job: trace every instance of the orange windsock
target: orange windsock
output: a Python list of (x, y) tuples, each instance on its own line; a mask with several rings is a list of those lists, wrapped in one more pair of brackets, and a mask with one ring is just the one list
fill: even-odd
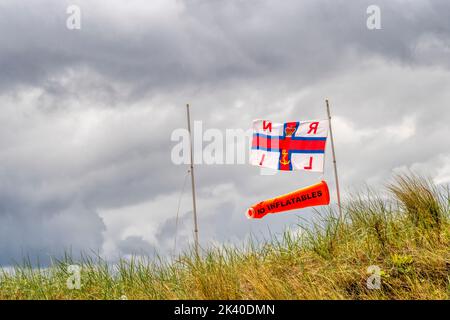
[(329, 205), (330, 199), (328, 187), (325, 181), (321, 181), (320, 183), (280, 196), (266, 200), (254, 205), (247, 210), (247, 214), (248, 218), (259, 219), (268, 214), (277, 213), (290, 210), (299, 209), (307, 207), (323, 205)]

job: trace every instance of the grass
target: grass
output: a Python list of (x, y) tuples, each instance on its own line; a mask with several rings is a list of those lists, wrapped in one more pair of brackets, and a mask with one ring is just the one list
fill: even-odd
[[(45, 269), (31, 267), (29, 263), (17, 267), (11, 272), (0, 272), (0, 299), (450, 299), (450, 200), (448, 188), (434, 185), (431, 181), (411, 174), (396, 176), (383, 192), (369, 191), (352, 195), (343, 207), (344, 215), (341, 221), (333, 210), (317, 212), (318, 220), (309, 225), (299, 224), (299, 232), (286, 232), (261, 244), (249, 242), (243, 248), (215, 247), (204, 251), (201, 258), (196, 258), (192, 249), (171, 262), (141, 258), (124, 259), (112, 266), (98, 257), (84, 257), (79, 261), (73, 261), (68, 255)], [(70, 276), (68, 265), (77, 264), (81, 266), (81, 289), (68, 289), (67, 282)], [(369, 289), (366, 282), (376, 283), (379, 278), (380, 289)]]

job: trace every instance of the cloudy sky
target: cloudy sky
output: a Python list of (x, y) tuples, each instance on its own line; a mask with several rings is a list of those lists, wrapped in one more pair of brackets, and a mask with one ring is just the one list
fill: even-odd
[[(324, 99), (331, 99), (339, 170), (344, 193), (366, 184), (376, 187), (386, 184), (393, 171), (409, 169), (432, 176), (437, 183), (450, 183), (450, 2), (446, 0), (354, 0), (212, 0), (70, 0), (0, 0), (0, 265), (8, 265), (27, 255), (44, 263), (66, 250), (74, 253), (95, 251), (111, 260), (132, 254), (170, 253), (173, 249), (177, 206), (187, 167), (171, 162), (172, 131), (186, 126), (185, 103), (191, 103), (193, 120), (202, 121), (204, 129), (248, 129), (255, 117), (277, 121), (326, 118)], [(319, 180), (321, 175), (296, 172), (262, 177), (256, 167), (241, 165), (200, 165), (196, 167), (200, 240), (205, 247), (221, 243), (241, 243), (252, 234), (264, 236), (295, 224), (299, 217), (311, 218), (314, 214), (308, 210), (265, 218), (261, 221), (248, 221), (243, 213), (249, 205)], [(192, 243), (192, 207), (188, 187), (181, 201), (178, 232), (178, 251)], [(368, 30), (366, 9), (373, 4), (379, 6), (381, 13), (381, 30)], [(81, 9), (81, 29), (67, 29), (67, 8), (75, 4)], [(325, 179), (333, 185), (331, 161), (327, 156)]]

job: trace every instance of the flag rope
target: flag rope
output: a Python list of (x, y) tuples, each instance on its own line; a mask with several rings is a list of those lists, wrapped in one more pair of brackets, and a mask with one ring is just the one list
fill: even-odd
[(179, 218), (179, 213), (181, 205), (182, 198), (184, 194), (185, 186), (186, 188), (187, 177), (188, 177), (190, 173), (190, 169), (188, 169), (184, 177), (184, 179), (178, 200), (177, 211), (176, 215), (175, 230), (174, 246), (173, 253), (174, 257), (176, 253), (177, 237), (178, 228)]

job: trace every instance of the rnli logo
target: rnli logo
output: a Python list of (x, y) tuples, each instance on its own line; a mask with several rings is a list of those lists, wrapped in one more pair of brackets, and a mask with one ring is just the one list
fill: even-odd
[(292, 137), (293, 133), (294, 134), (296, 130), (296, 125), (287, 125), (285, 128), (285, 133), (286, 137)]

